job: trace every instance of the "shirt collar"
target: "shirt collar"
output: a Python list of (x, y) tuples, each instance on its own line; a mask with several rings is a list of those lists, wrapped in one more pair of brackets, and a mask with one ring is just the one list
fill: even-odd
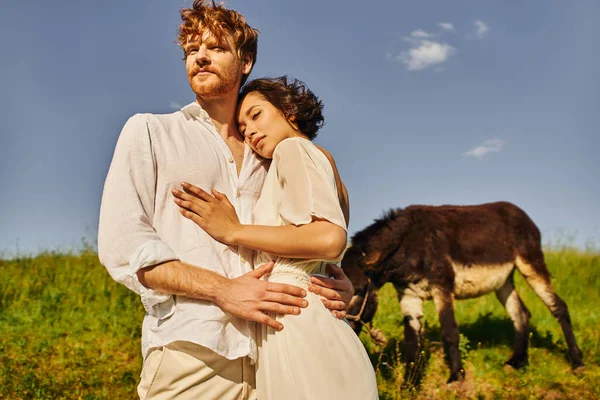
[(181, 108), (181, 112), (193, 118), (200, 118), (206, 120), (210, 120), (210, 117), (206, 111), (196, 102), (193, 102)]
[[(207, 121), (211, 121), (210, 117), (206, 111), (196, 102), (193, 102), (181, 108), (181, 112), (188, 117), (196, 119), (197, 118), (201, 118)], [(244, 145), (249, 149), (245, 150), (245, 155), (244, 159), (246, 160), (250, 157), (261, 165), (264, 165), (267, 169), (272, 161), (261, 157), (257, 154), (246, 144)]]

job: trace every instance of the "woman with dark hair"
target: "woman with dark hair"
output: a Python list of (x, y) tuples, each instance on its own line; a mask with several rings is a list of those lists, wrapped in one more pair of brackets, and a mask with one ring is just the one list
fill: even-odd
[[(254, 225), (244, 225), (239, 222), (235, 210), (225, 195), (215, 191), (212, 196), (191, 185), (183, 186), (187, 193), (178, 192), (174, 195), (183, 215), (192, 220), (216, 239), (227, 244), (247, 247), (258, 250), (253, 264), (258, 265), (275, 260), (273, 271), (267, 278), (269, 282), (292, 284), (306, 289), (310, 283), (310, 274), (323, 274), (327, 263), (340, 261), (346, 248), (348, 208), (346, 193), (330, 158), (312, 142), (323, 123), (322, 103), (302, 82), (282, 77), (250, 81), (241, 91), (238, 109), (238, 127), (246, 142), (258, 154), (272, 162), (258, 201), (254, 209)], [(257, 390), (260, 400), (293, 400), (346, 399), (366, 400), (378, 398), (375, 373), (363, 345), (347, 323), (334, 317), (315, 293), (307, 293), (308, 306), (296, 315), (271, 315), (281, 324), (278, 331), (263, 325), (257, 327), (258, 360), (257, 365)]]

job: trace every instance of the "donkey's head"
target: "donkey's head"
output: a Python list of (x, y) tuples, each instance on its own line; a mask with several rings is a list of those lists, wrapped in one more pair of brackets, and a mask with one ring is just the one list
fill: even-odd
[(388, 211), (383, 218), (377, 220), (372, 224), (354, 235), (352, 239), (352, 246), (344, 258), (343, 265), (352, 263), (356, 265), (368, 275), (372, 276), (383, 271), (385, 265), (385, 261), (389, 259), (401, 245), (403, 240), (407, 233), (410, 223), (402, 209), (398, 209)]
[(378, 302), (377, 297), (377, 287), (370, 282), (368, 277), (363, 269), (359, 265), (358, 261), (362, 256), (361, 252), (354, 247), (350, 247), (345, 254), (341, 265), (345, 273), (353, 284), (354, 290), (354, 294), (348, 307), (347, 312), (347, 320), (354, 331), (358, 334), (362, 331), (363, 324), (370, 323), (374, 316), (377, 309)]

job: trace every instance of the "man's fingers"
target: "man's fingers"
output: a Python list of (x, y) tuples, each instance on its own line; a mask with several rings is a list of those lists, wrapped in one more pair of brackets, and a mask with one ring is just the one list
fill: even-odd
[(299, 287), (293, 285), (277, 283), (273, 283), (269, 282), (267, 286), (267, 291), (269, 292), (282, 293), (297, 297), (306, 297), (306, 291)]
[(207, 202), (211, 202), (215, 199), (209, 194), (203, 190), (197, 187), (186, 182), (181, 182), (182, 187), (186, 193), (191, 194)]
[(338, 319), (344, 319), (346, 317), (347, 313), (346, 311), (332, 311), (332, 314)]
[(277, 331), (281, 331), (283, 329), (283, 325), (267, 315), (259, 311), (257, 311), (253, 313), (247, 318), (246, 319), (257, 322), (264, 325), (268, 326)]
[(264, 297), (264, 301), (268, 302), (275, 303), (286, 306), (294, 306), (304, 308), (308, 306), (308, 301), (302, 298), (302, 297), (290, 295), (284, 293), (280, 293), (267, 291)]
[(335, 290), (331, 289), (325, 288), (321, 286), (314, 285), (310, 285), (308, 290), (323, 297), (329, 300), (342, 300), (340, 293)]
[(274, 261), (269, 261), (271, 262), (262, 265), (252, 271), (248, 272), (246, 275), (259, 279), (266, 274), (272, 271), (274, 265)]
[(274, 312), (272, 313), (282, 314), (297, 315), (301, 313), (300, 307), (288, 306), (278, 303), (266, 301), (259, 304), (259, 309), (264, 312), (265, 311)]
[(346, 304), (342, 301), (331, 301), (324, 298), (321, 299), (321, 300), (327, 309), (334, 311), (332, 310), (345, 311), (346, 309)]

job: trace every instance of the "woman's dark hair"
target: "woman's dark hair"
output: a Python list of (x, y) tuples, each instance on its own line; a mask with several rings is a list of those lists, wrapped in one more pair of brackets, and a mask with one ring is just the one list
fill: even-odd
[(239, 97), (239, 103), (250, 93), (258, 93), (275, 107), (291, 122), (298, 126), (298, 130), (304, 134), (311, 140), (315, 138), (318, 131), (324, 123), (324, 118), (322, 114), (323, 104), (303, 82), (292, 78), (288, 80), (287, 76), (273, 78), (264, 78), (252, 80), (242, 87)]

